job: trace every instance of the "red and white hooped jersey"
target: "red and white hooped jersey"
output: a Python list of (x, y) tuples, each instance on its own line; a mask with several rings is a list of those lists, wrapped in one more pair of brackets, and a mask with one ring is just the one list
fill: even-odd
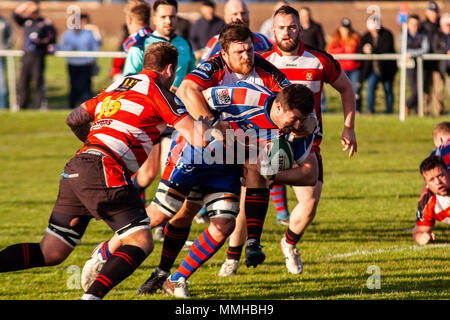
[(207, 61), (200, 64), (197, 68), (187, 75), (184, 79), (190, 80), (201, 86), (203, 90), (213, 87), (225, 84), (231, 84), (240, 81), (247, 81), (265, 87), (275, 93), (279, 93), (282, 89), (284, 87), (290, 84), (284, 73), (258, 54), (255, 54), (254, 67), (253, 71), (247, 75), (238, 74), (230, 71), (220, 54)]
[(425, 188), (422, 193), (418, 204), (416, 225), (421, 226), (433, 226), (436, 220), (450, 225), (450, 196), (446, 196), (436, 195), (431, 192), (428, 188)]
[(283, 72), (291, 83), (303, 84), (313, 91), (316, 101), (315, 108), (315, 112), (319, 122), (319, 133), (316, 134), (316, 140), (315, 145), (319, 145), (322, 139), (323, 130), (322, 125), (322, 119), (320, 102), (321, 100), (321, 95), (324, 83), (334, 83), (341, 73), (341, 68), (339, 63), (330, 55), (324, 51), (318, 50), (300, 43), (298, 54), (294, 56), (283, 56), (276, 43), (273, 49), (261, 53), (261, 56), (270, 62)]
[(116, 81), (94, 98), (85, 103), (88, 112), (95, 117), (86, 143), (78, 152), (90, 149), (97, 149), (110, 155), (126, 169), (130, 175), (134, 174), (147, 158), (153, 145), (157, 142), (168, 124), (172, 126), (188, 114), (180, 100), (171, 92), (160, 85), (157, 74), (149, 70), (144, 70), (138, 74)]

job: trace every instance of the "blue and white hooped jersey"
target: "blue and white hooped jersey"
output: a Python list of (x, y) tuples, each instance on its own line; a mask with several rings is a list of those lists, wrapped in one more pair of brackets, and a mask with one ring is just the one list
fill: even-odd
[(314, 138), (314, 134), (304, 138), (296, 138), (284, 135), (272, 121), (269, 115), (271, 105), (276, 95), (266, 88), (256, 84), (244, 81), (240, 81), (236, 83), (209, 88), (203, 91), (203, 95), (210, 108), (218, 120), (228, 122), (233, 130), (229, 130), (224, 142), (213, 140), (206, 148), (195, 148), (181, 137), (174, 137), (170, 154), (177, 153), (172, 159), (177, 159), (180, 165), (187, 165), (204, 166), (230, 164), (243, 164), (240, 152), (251, 149), (260, 151), (270, 140), (281, 136), (289, 140), (292, 144), (294, 152), (294, 158), (297, 163), (301, 163), (310, 152)]

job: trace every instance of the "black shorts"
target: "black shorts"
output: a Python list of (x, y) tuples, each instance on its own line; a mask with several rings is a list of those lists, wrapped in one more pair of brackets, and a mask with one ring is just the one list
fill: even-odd
[(323, 177), (323, 162), (322, 157), (319, 151), (315, 150), (315, 152), (318, 162), (318, 170), (319, 168), (318, 177), (318, 181), (322, 182), (322, 184), (324, 180)]
[(83, 232), (87, 225), (88, 221), (92, 218), (104, 220), (113, 231), (117, 232), (121, 230), (125, 227), (147, 219), (147, 215), (139, 194), (137, 190), (132, 184), (127, 174), (126, 176), (125, 184), (117, 187), (107, 187), (105, 173), (117, 172), (118, 175), (124, 175), (124, 170), (113, 170), (104, 166), (103, 156), (98, 154), (80, 153), (70, 160), (66, 165), (60, 181), (58, 196), (52, 212), (50, 223), (65, 228), (74, 226), (67, 225), (71, 220), (78, 217), (77, 233)]

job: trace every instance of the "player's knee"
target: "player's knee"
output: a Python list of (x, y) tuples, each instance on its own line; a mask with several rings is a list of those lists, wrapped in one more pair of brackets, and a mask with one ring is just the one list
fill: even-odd
[(231, 235), (235, 228), (235, 221), (234, 219), (224, 218), (212, 218), (211, 220), (211, 224), (220, 235), (222, 235), (223, 239), (227, 238)]
[(120, 239), (123, 246), (124, 245), (131, 245), (136, 246), (140, 248), (148, 255), (153, 251), (154, 247), (151, 230), (148, 228), (144, 229), (142, 229), (134, 232)]

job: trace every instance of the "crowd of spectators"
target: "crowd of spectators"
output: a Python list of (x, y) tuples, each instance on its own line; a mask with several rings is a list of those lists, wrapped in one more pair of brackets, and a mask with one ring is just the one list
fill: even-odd
[[(0, 16), (0, 49), (8, 49), (12, 47), (16, 39), (20, 38), (24, 55), (21, 59), (19, 81), (19, 109), (28, 109), (30, 97), (34, 96), (32, 108), (46, 109), (46, 88), (44, 76), (45, 64), (45, 55), (56, 50), (96, 51), (101, 49), (102, 41), (101, 31), (93, 24), (89, 24), (89, 15), (81, 14), (78, 22), (64, 31), (58, 41), (56, 30), (50, 19), (40, 16), (39, 0), (33, 0), (21, 4), (13, 12), (11, 19)], [(401, 35), (394, 37), (393, 32), (383, 26), (380, 17), (371, 16), (367, 19), (366, 30), (354, 30), (350, 17), (343, 17), (328, 41), (320, 23), (312, 18), (311, 8), (301, 7), (299, 11), (303, 30), (302, 37), (305, 44), (332, 54), (355, 53), (375, 54), (396, 53), (395, 47), (400, 48), (400, 43), (395, 43), (394, 38), (401, 40)], [(407, 18), (407, 79), (409, 86), (409, 95), (406, 102), (407, 113), (418, 113), (417, 70), (416, 58), (426, 53), (439, 53), (450, 54), (450, 13), (441, 14), (439, 6), (434, 1), (430, 1), (425, 11), (425, 18), (422, 22), (417, 14), (410, 13)], [(393, 86), (397, 68), (397, 60), (339, 60), (341, 66), (351, 81), (356, 95), (357, 111), (361, 113), (375, 114), (377, 86), (381, 83), (385, 98), (384, 113), (392, 113), (394, 104)], [(195, 54), (195, 58), (200, 61), (208, 40), (220, 32), (226, 22), (216, 12), (214, 0), (202, 0), (200, 8), (200, 18), (193, 22), (178, 16), (176, 33), (188, 41)], [(445, 108), (445, 96), (450, 90), (448, 75), (450, 71), (450, 60), (424, 61), (424, 113), (435, 116), (449, 112)], [(67, 64), (70, 86), (68, 105), (71, 108), (92, 96), (91, 79), (99, 71), (95, 59), (82, 57), (80, 58), (67, 58)], [(0, 109), (8, 108), (8, 97), (4, 57), (0, 58)], [(271, 29), (272, 21), (271, 17), (262, 23), (258, 32), (273, 42)], [(124, 59), (115, 59), (111, 76), (119, 74)], [(14, 22), (22, 29), (22, 36), (15, 36), (12, 31)], [(283, 0), (274, 3), (274, 10), (288, 2)], [(325, 94), (321, 95), (322, 112), (326, 107)]]

